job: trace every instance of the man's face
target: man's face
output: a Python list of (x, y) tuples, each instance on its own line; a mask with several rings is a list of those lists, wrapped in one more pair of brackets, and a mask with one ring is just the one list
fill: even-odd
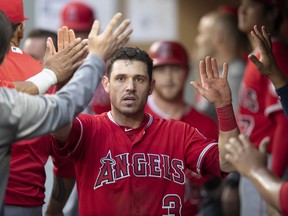
[(261, 3), (255, 0), (241, 0), (241, 3), (238, 10), (238, 25), (239, 29), (243, 32), (248, 33), (253, 30), (253, 26), (256, 25), (260, 26), (265, 25), (266, 21), (266, 17), (264, 12), (265, 6)]
[(202, 17), (198, 25), (198, 33), (195, 39), (195, 43), (197, 51), (197, 57), (196, 55), (197, 61), (198, 61), (205, 58), (207, 56), (214, 56), (215, 54), (215, 48), (214, 44), (216, 40), (214, 36), (215, 36), (215, 33), (213, 25), (214, 25), (214, 18), (211, 17), (207, 15), (207, 16)]
[(28, 53), (28, 54), (34, 58), (39, 61), (42, 61), (44, 57), (46, 49), (46, 39), (44, 38), (27, 38), (24, 43), (23, 48), (24, 51)]
[(140, 115), (144, 113), (144, 108), (146, 104), (148, 96), (152, 93), (153, 87), (153, 82), (150, 82), (149, 77), (147, 70), (146, 64), (139, 61), (119, 60), (114, 62), (110, 76), (110, 79), (103, 77), (102, 83), (105, 90), (110, 96), (111, 105), (113, 114), (117, 114), (118, 113), (122, 115), (131, 116)]
[(183, 97), (183, 92), (188, 72), (186, 67), (179, 65), (162, 65), (164, 66), (160, 66), (154, 67), (153, 72), (153, 77), (155, 80), (155, 84), (154, 93), (157, 94), (163, 99), (167, 101), (173, 101), (177, 99), (179, 97)]

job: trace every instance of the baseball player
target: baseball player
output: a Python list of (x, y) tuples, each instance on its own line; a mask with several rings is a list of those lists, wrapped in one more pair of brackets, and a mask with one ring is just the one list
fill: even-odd
[[(251, 180), (263, 198), (284, 215), (288, 215), (288, 183), (283, 181), (268, 170), (266, 166), (266, 155), (267, 139), (265, 139), (260, 143), (258, 152), (248, 138), (240, 134), (238, 139), (230, 139), (229, 142), (225, 147), (229, 153), (226, 157), (240, 173)], [(284, 112), (288, 104), (288, 94), (287, 90), (288, 82), (286, 78), (279, 69), (275, 61), (272, 50), (272, 44), (271, 39), (264, 26), (259, 30), (256, 25), (251, 33), (251, 36), (259, 49), (261, 57), (260, 61), (254, 54), (250, 55), (249, 58), (263, 75), (268, 77), (272, 82), (276, 89), (277, 93), (285, 93), (286, 101), (281, 96)]]
[[(8, 153), (11, 147), (8, 142), (16, 139), (27, 138), (40, 135), (56, 129), (58, 125), (61, 127), (71, 120), (75, 113), (79, 113), (87, 104), (91, 98), (92, 94), (104, 72), (104, 63), (100, 58), (106, 59), (120, 46), (127, 42), (128, 38), (132, 31), (126, 27), (131, 23), (126, 19), (116, 30), (115, 34), (113, 30), (121, 15), (117, 14), (109, 24), (104, 33), (97, 37), (100, 23), (96, 22), (91, 33), (90, 43), (88, 43), (90, 54), (85, 62), (80, 68), (80, 72), (75, 75), (74, 79), (55, 96), (36, 98), (18, 94), (10, 90), (5, 89), (1, 89), (3, 96), (1, 93), (1, 111), (2, 115), (0, 121), (1, 127), (1, 164), (1, 188), (0, 187), (1, 194), (0, 198), (1, 204), (0, 209), (3, 216), (3, 200), (8, 174), (9, 163), (10, 157)], [(12, 215), (13, 213), (17, 215), (24, 214), (25, 207), (18, 211), (7, 213), (7, 215)], [(36, 213), (27, 211), (28, 215), (42, 215), (42, 211)], [(19, 99), (19, 105), (14, 104), (15, 99)], [(29, 107), (28, 102), (32, 102), (34, 108)], [(81, 86), (85, 83), (89, 87), (85, 87)], [(48, 120), (46, 128), (45, 120)], [(29, 111), (33, 111), (32, 116)], [(93, 54), (99, 55), (99, 58)], [(16, 200), (20, 197), (14, 197)], [(29, 199), (24, 201), (28, 203)], [(70, 45), (67, 49), (71, 49)], [(20, 165), (18, 168), (21, 169)], [(80, 98), (78, 99), (80, 93)]]
[[(241, 132), (251, 139), (256, 148), (258, 148), (260, 141), (266, 136), (270, 137), (270, 142), (268, 146), (268, 151), (272, 156), (272, 170), (277, 176), (282, 177), (287, 167), (288, 159), (287, 155), (288, 151), (288, 141), (286, 138), (286, 133), (288, 125), (288, 120), (286, 119), (277, 95), (274, 90), (274, 86), (268, 78), (259, 73), (256, 67), (252, 62), (248, 62), (246, 67), (240, 92), (240, 96), (238, 122)], [(277, 65), (282, 72), (287, 76), (288, 74), (288, 65), (287, 61), (288, 57), (288, 46), (279, 38), (279, 29), (283, 16), (282, 11), (285, 6), (285, 2), (281, 0), (274, 1), (264, 0), (248, 1), (250, 0), (242, 0), (238, 10), (239, 20), (238, 25), (241, 31), (246, 32), (250, 37), (250, 33), (253, 29), (254, 25), (264, 25), (271, 31), (273, 51)], [(265, 213), (265, 205), (256, 190), (247, 178), (241, 178), (240, 184), (241, 198), (241, 214), (245, 215), (249, 214), (258, 215), (260, 211)], [(260, 57), (259, 51), (251, 39), (255, 56)]]
[[(147, 104), (145, 108), (145, 112), (166, 119), (174, 119), (182, 121), (198, 129), (205, 137), (217, 140), (218, 136), (218, 127), (214, 120), (207, 116), (200, 113), (184, 101), (184, 88), (189, 72), (189, 57), (184, 47), (179, 43), (175, 41), (157, 41), (150, 46), (148, 53), (153, 60), (153, 79), (155, 79), (155, 86), (152, 94), (148, 98)], [(182, 215), (197, 215), (201, 203), (200, 186), (206, 179), (188, 170), (185, 171), (187, 179), (187, 184), (185, 196), (185, 203), (182, 209)]]
[(153, 62), (147, 53), (137, 48), (125, 47), (117, 51), (108, 62), (107, 69), (107, 75), (101, 80), (105, 90), (109, 94), (112, 108), (110, 112), (94, 116), (82, 114), (70, 125), (53, 134), (54, 138), (53, 147), (57, 154), (72, 159), (75, 167), (77, 187), (79, 195), (79, 215), (181, 215), (186, 181), (184, 170), (188, 168), (197, 173), (203, 175), (210, 173), (221, 176), (223, 171), (228, 172), (234, 170), (224, 159), (223, 145), (231, 137), (238, 136), (238, 130), (231, 102), (231, 94), (227, 80), (228, 67), (225, 63), (223, 76), (219, 77), (216, 60), (209, 57), (200, 62), (201, 83), (192, 82), (193, 86), (215, 105), (219, 119), (219, 145), (213, 140), (205, 138), (198, 130), (181, 121), (160, 119), (144, 112), (148, 96), (152, 93), (155, 83), (152, 79)]

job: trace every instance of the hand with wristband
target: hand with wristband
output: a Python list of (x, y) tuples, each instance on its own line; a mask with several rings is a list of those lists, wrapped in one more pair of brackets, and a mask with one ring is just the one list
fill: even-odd
[(39, 94), (43, 94), (52, 86), (58, 84), (65, 84), (72, 76), (78, 67), (82, 64), (83, 60), (87, 53), (87, 40), (82, 40), (79, 38), (75, 39), (75, 35), (74, 31), (64, 26), (58, 30), (57, 34), (58, 40), (58, 53), (57, 53), (51, 38), (48, 38), (47, 43), (47, 47), (45, 55), (43, 61), (43, 65), (44, 69), (38, 74), (26, 80), (31, 82), (38, 87)]
[(236, 170), (225, 158), (226, 152), (224, 145), (230, 138), (238, 136), (239, 132), (237, 125), (236, 120), (233, 109), (231, 91), (227, 80), (228, 74), (228, 64), (226, 63), (223, 64), (223, 73), (220, 77), (216, 59), (206, 56), (205, 61), (201, 60), (199, 64), (201, 82), (192, 81), (191, 83), (194, 88), (205, 98), (215, 106), (219, 124), (219, 130), (220, 128), (218, 143), (219, 147), (220, 163), (221, 170), (225, 172), (231, 172)]

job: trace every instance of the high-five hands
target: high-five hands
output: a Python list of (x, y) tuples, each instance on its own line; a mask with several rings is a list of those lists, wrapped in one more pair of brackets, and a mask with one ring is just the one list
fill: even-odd
[(231, 95), (231, 91), (227, 80), (228, 72), (228, 64), (226, 63), (223, 64), (223, 73), (221, 76), (219, 75), (218, 66), (216, 61), (217, 60), (208, 56), (204, 59), (206, 60), (201, 60), (199, 64), (200, 76), (201, 82), (192, 81), (191, 83), (194, 88), (204, 97), (210, 102), (214, 104), (215, 108), (218, 108), (223, 107), (229, 104), (231, 104), (232, 100)]

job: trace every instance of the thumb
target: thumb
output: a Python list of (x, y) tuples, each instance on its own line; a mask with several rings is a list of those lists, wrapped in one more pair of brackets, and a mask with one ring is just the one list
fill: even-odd
[(45, 53), (44, 58), (47, 58), (53, 55), (52, 54), (53, 51), (51, 42), (47, 39), (46, 44), (46, 49)]
[(270, 141), (270, 138), (269, 137), (265, 137), (265, 139), (264, 137), (260, 143), (259, 148), (259, 152), (266, 155), (267, 153), (267, 147)]
[(199, 83), (195, 81), (191, 81), (190, 84), (197, 90), (200, 88), (200, 84)]
[(262, 64), (255, 55), (251, 54), (248, 56), (249, 59), (257, 68), (258, 69), (262, 67)]

